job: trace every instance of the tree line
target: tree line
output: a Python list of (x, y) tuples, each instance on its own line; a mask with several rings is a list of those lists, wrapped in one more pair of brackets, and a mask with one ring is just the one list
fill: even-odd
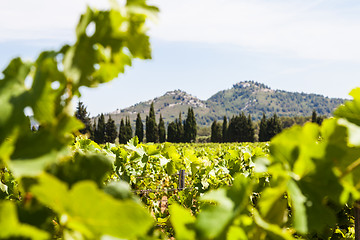
[(255, 130), (253, 122), (250, 113), (247, 117), (243, 112), (237, 116), (233, 116), (230, 120), (228, 125), (227, 122), (227, 118), (225, 115), (222, 124), (218, 123), (216, 120), (212, 123), (211, 128), (211, 142), (255, 142)]
[[(179, 118), (169, 124), (166, 132), (165, 123), (160, 113), (159, 123), (156, 122), (153, 102), (150, 107), (149, 114), (146, 118), (145, 125), (145, 129), (139, 112), (137, 115), (134, 136), (137, 136), (140, 142), (143, 142), (145, 137), (146, 142), (159, 142), (161, 143), (166, 141), (171, 142), (195, 142), (197, 133), (197, 129), (195, 117), (193, 109), (189, 107), (186, 119), (182, 121), (180, 112)], [(92, 140), (100, 144), (108, 142), (114, 143), (117, 138), (120, 144), (126, 144), (133, 136), (133, 132), (130, 121), (130, 118), (121, 119), (118, 132), (114, 121), (110, 115), (106, 123), (104, 114), (100, 115), (96, 124), (96, 119), (91, 126), (91, 120), (85, 106), (82, 102), (79, 102), (75, 113), (75, 115), (78, 119), (84, 123), (85, 128), (79, 131), (82, 134), (88, 134)]]
[[(227, 118), (225, 115), (222, 123), (217, 122), (216, 120), (212, 122), (211, 129), (211, 133), (210, 142), (253, 142), (256, 140), (255, 125), (253, 122), (250, 114), (246, 117), (243, 112), (237, 116), (233, 116), (230, 120), (228, 125), (227, 122)], [(269, 118), (267, 118), (264, 112), (261, 120), (260, 120), (258, 128), (257, 140), (260, 142), (270, 141), (270, 139), (279, 133), (284, 129), (284, 125), (281, 119), (275, 113)], [(311, 122), (316, 123), (320, 125), (325, 117), (323, 116), (318, 116), (314, 109), (311, 118)], [(308, 118), (302, 117), (303, 122)], [(297, 122), (292, 123), (288, 127), (289, 127)]]
[[(120, 144), (125, 144), (134, 136), (137, 136), (140, 142), (165, 142), (165, 141), (177, 143), (184, 142), (195, 142), (197, 134), (197, 126), (193, 109), (190, 107), (188, 110), (186, 119), (182, 121), (182, 116), (179, 112), (179, 117), (169, 124), (166, 129), (164, 121), (160, 113), (159, 123), (156, 122), (153, 102), (145, 121), (145, 129), (139, 112), (137, 115), (134, 135), (129, 118), (121, 119), (118, 131), (114, 121), (110, 115), (106, 123), (104, 114), (100, 115), (96, 124), (96, 120), (91, 126), (91, 120), (83, 103), (79, 101), (75, 114), (76, 117), (84, 123), (85, 127), (80, 133), (89, 135), (92, 140), (100, 144), (108, 142), (114, 143), (117, 138)], [(228, 124), (228, 118), (224, 116), (222, 123), (214, 120), (211, 126), (211, 133), (210, 142), (253, 142), (255, 141), (264, 142), (268, 141), (277, 134), (281, 132), (284, 126), (281, 119), (275, 114), (268, 119), (264, 113), (258, 125), (257, 130), (250, 114), (247, 117), (243, 112), (238, 115), (230, 118)], [(313, 123), (321, 124), (324, 118), (323, 116), (318, 116), (315, 110), (314, 110), (310, 119)]]

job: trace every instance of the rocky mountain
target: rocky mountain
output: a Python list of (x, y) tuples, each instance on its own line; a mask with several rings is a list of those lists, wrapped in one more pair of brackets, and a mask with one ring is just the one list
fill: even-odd
[(189, 106), (193, 108), (198, 125), (203, 126), (209, 126), (215, 120), (222, 120), (224, 115), (228, 117), (239, 114), (243, 111), (246, 114), (251, 114), (253, 120), (259, 120), (264, 112), (268, 116), (275, 113), (280, 116), (310, 116), (314, 108), (320, 115), (330, 116), (332, 112), (336, 107), (344, 102), (344, 99), (330, 98), (317, 94), (309, 94), (305, 93), (289, 92), (281, 90), (274, 90), (263, 84), (252, 81), (244, 81), (233, 85), (231, 89), (220, 91), (212, 96), (206, 101), (200, 99), (180, 90), (170, 91), (161, 96), (145, 102), (138, 103), (130, 107), (109, 113), (118, 125), (121, 118), (129, 116), (132, 123), (135, 123), (137, 113), (140, 113), (143, 121), (144, 121), (149, 111), (150, 105), (153, 101), (157, 119), (162, 113), (165, 123), (169, 123), (179, 117), (180, 112), (184, 121)]

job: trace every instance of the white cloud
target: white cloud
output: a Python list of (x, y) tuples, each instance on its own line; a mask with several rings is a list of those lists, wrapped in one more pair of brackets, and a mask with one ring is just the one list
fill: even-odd
[[(342, 60), (360, 62), (360, 30), (360, 18), (350, 5), (345, 10), (336, 8), (340, 0), (317, 1), (313, 0), (218, 0), (153, 0), (152, 2), (159, 6), (161, 10), (159, 24), (152, 27), (151, 33), (153, 37), (168, 41), (179, 41), (229, 44), (241, 47), (250, 51), (274, 53), (280, 55), (309, 59), (332, 60)], [(1, 0), (0, 5), (0, 42), (18, 39), (57, 39), (72, 40), (74, 29), (79, 17), (80, 13), (84, 11), (87, 3), (101, 8), (107, 6), (108, 1), (104, 0), (32, 0)], [(330, 1), (335, 7), (331, 8), (327, 7)]]
[(360, 61), (360, 49), (359, 45), (360, 39), (360, 18), (348, 18), (344, 12), (337, 9), (325, 8), (326, 2), (320, 1), (273, 1), (257, 0), (253, 1), (227, 0), (198, 0), (194, 1), (188, 0), (176, 1), (162, 0), (159, 4), (161, 8), (160, 23), (153, 31), (154, 37), (170, 41), (185, 41), (232, 44), (254, 51), (271, 52), (281, 55), (313, 59), (340, 60)]
[(22, 39), (68, 39), (72, 37), (76, 25), (79, 19), (80, 14), (84, 12), (87, 4), (99, 8), (107, 7), (107, 1), (103, 0), (50, 0), (35, 0), (31, 1), (25, 0), (2, 0), (0, 3), (0, 42)]

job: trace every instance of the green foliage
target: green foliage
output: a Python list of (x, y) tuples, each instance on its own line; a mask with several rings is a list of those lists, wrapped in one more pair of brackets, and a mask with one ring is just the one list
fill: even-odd
[(165, 142), (166, 139), (165, 124), (162, 118), (161, 113), (160, 116), (158, 128), (158, 130), (159, 142), (161, 143)]
[(211, 142), (218, 142), (218, 143), (222, 141), (222, 136), (221, 125), (215, 120), (211, 126)]
[(128, 140), (126, 134), (126, 129), (125, 124), (123, 119), (121, 119), (119, 130), (119, 143), (122, 144), (126, 144)]
[(132, 137), (132, 130), (129, 117), (126, 118), (125, 129), (125, 133), (126, 139), (127, 141), (131, 139)]
[(60, 224), (67, 226), (68, 230), (68, 234), (75, 236), (77, 232), (82, 233), (85, 237), (93, 239), (102, 235), (107, 235), (120, 238), (135, 238), (133, 237), (144, 235), (151, 225), (152, 220), (147, 211), (138, 204), (130, 200), (118, 201), (102, 191), (91, 181), (82, 181), (75, 184), (70, 190), (64, 183), (49, 175), (41, 175), (39, 178), (39, 183), (32, 187), (31, 191), (40, 202), (54, 210), (60, 217)]
[(103, 114), (101, 114), (98, 120), (97, 127), (96, 127), (94, 135), (95, 137), (94, 141), (100, 144), (102, 144), (106, 142), (106, 128), (105, 119)]
[(177, 134), (177, 124), (175, 122), (171, 122), (170, 124), (169, 122), (167, 133), (167, 141), (170, 142), (176, 142)]
[(248, 119), (243, 112), (238, 116), (235, 116), (231, 118), (228, 128), (227, 132), (228, 136), (228, 140), (231, 142), (254, 142), (254, 136), (255, 132), (253, 124), (250, 116), (249, 114)]
[(323, 121), (324, 117), (320, 116), (317, 116), (316, 110), (313, 110), (311, 121), (311, 122), (316, 123), (320, 125), (321, 125), (322, 121)]
[(144, 135), (143, 125), (140, 114), (138, 112), (136, 120), (135, 137), (136, 135), (138, 139), (141, 143), (143, 141)]
[(156, 123), (155, 114), (153, 103), (152, 103), (150, 107), (149, 115), (146, 119), (146, 141), (149, 142), (157, 142), (159, 137), (158, 134), (158, 127)]
[(116, 128), (114, 120), (109, 116), (108, 120), (105, 126), (105, 130), (106, 142), (115, 143), (115, 141), (117, 137), (118, 134)]
[(181, 111), (179, 114), (179, 118), (175, 120), (176, 126), (177, 126), (177, 130), (176, 141), (177, 143), (184, 142), (184, 128), (182, 118)]
[(270, 141), (271, 137), (272, 138), (282, 131), (282, 124), (280, 120), (275, 113), (271, 118), (267, 119), (266, 118), (265, 114), (263, 114), (263, 116), (260, 122), (259, 133), (259, 141), (262, 142)]
[(223, 119), (222, 130), (222, 142), (227, 142), (228, 140), (228, 129), (227, 118), (225, 115)]
[[(58, 52), (42, 52), (35, 63), (24, 63), (19, 59), (14, 59), (4, 71), (4, 77), (0, 82), (0, 194), (0, 239), (24, 238), (31, 239), (102, 239), (107, 238), (130, 239), (155, 239), (176, 237), (180, 239), (317, 239), (352, 238), (354, 229), (351, 207), (360, 197), (360, 89), (354, 89), (350, 94), (355, 98), (336, 109), (335, 118), (325, 120), (321, 126), (311, 123), (285, 130), (271, 139), (270, 154), (266, 143), (198, 144), (140, 144), (136, 136), (125, 145), (117, 146), (108, 143), (101, 146), (91, 140), (78, 137), (74, 145), (74, 134), (85, 126), (73, 116), (70, 109), (72, 97), (79, 94), (79, 88), (83, 86), (93, 86), (110, 80), (122, 72), (134, 57), (148, 58), (150, 50), (144, 24), (148, 16), (154, 14), (158, 9), (147, 5), (144, 0), (130, 0), (121, 8), (117, 7), (105, 12), (89, 9), (81, 18), (76, 31), (77, 42), (72, 46), (65, 46)], [(230, 139), (249, 141), (252, 125), (251, 118), (242, 114), (231, 119), (228, 130)], [(30, 128), (29, 119), (25, 114), (30, 108), (41, 127), (34, 133)], [(179, 190), (178, 170), (186, 170), (185, 189)], [(154, 110), (152, 106), (147, 122), (147, 130), (152, 129), (151, 122), (156, 126)], [(174, 123), (177, 133), (183, 133), (181, 115)], [(272, 133), (280, 127), (275, 114), (271, 119)], [(95, 33), (91, 36), (86, 35), (86, 29), (91, 22), (95, 24)], [(27, 77), (34, 78), (31, 89), (26, 88), (24, 82)], [(169, 211), (158, 203), (165, 198), (170, 205)], [(104, 120), (99, 120), (97, 129), (106, 129)], [(61, 86), (55, 90), (50, 86), (57, 80)], [(59, 70), (60, 60), (64, 66), (64, 71)], [(130, 123), (128, 118), (124, 127)]]
[(30, 225), (21, 223), (18, 221), (16, 207), (14, 203), (9, 201), (0, 201), (0, 227), (1, 225), (0, 238), (2, 239), (21, 238), (40, 239), (38, 240), (45, 239), (49, 239), (49, 234), (46, 232), (38, 229)]
[[(88, 9), (81, 17), (76, 29), (76, 42), (71, 46), (66, 45), (59, 51), (46, 51), (40, 54), (36, 61), (24, 63), (20, 58), (13, 59), (3, 73), (3, 77), (0, 81), (0, 180), (0, 198), (5, 200), (0, 201), (0, 239), (22, 238), (27, 239), (99, 239), (104, 237), (133, 238), (146, 235), (152, 225), (152, 217), (138, 202), (131, 199), (119, 200), (112, 197), (99, 188), (107, 180), (111, 178), (113, 167), (108, 155), (104, 156), (104, 150), (98, 149), (95, 144), (90, 142), (85, 152), (92, 150), (98, 151), (102, 155), (77, 153), (72, 153), (71, 145), (78, 130), (84, 128), (84, 124), (73, 116), (71, 104), (73, 96), (80, 96), (79, 88), (84, 87), (93, 87), (111, 80), (124, 72), (125, 66), (130, 66), (133, 58), (150, 59), (150, 46), (145, 24), (149, 15), (153, 17), (158, 9), (148, 5), (142, 0), (128, 0), (121, 9), (114, 1), (112, 9), (103, 11)], [(101, 120), (98, 124), (97, 142), (104, 143), (105, 122)], [(33, 113), (33, 119), (41, 125), (38, 131), (31, 132), (28, 112)], [(95, 33), (89, 37), (86, 30), (90, 24), (95, 24)], [(30, 89), (24, 85), (27, 78), (33, 80)], [(70, 190), (66, 182), (72, 185)], [(53, 88), (55, 82), (59, 87)]]
[(88, 134), (90, 137), (92, 133), (90, 132), (92, 131), (91, 127), (91, 123), (89, 115), (90, 115), (87, 111), (87, 110), (83, 103), (79, 101), (75, 113), (75, 117), (81, 121), (85, 126), (86, 127), (78, 131), (83, 134)]
[(188, 111), (186, 120), (184, 126), (184, 141), (187, 142), (195, 142), (197, 133), (197, 129), (195, 116), (194, 113), (193, 108), (189, 108)]
[(264, 142), (269, 141), (267, 132), (267, 122), (265, 113), (263, 113), (263, 116), (260, 122), (259, 127), (258, 141), (260, 142)]

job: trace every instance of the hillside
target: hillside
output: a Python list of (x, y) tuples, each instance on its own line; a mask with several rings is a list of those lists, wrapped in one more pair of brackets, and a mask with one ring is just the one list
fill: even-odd
[(289, 92), (281, 90), (274, 90), (262, 84), (251, 81), (246, 81), (235, 84), (231, 89), (218, 92), (207, 100), (206, 103), (218, 114), (222, 116), (230, 116), (241, 113), (243, 111), (247, 114), (251, 114), (254, 120), (259, 120), (261, 117), (263, 112), (268, 116), (274, 113), (280, 116), (310, 116), (314, 108), (320, 115), (330, 116), (333, 110), (345, 100), (341, 99), (331, 98), (316, 94), (299, 93), (295, 92)]
[[(157, 119), (158, 120), (161, 114), (164, 119), (165, 123), (169, 123), (179, 117), (179, 113), (181, 113), (183, 117), (186, 116), (188, 108), (191, 107), (193, 108), (196, 115), (197, 121), (201, 121), (202, 118), (206, 117), (211, 114), (212, 109), (208, 107), (206, 101), (201, 100), (183, 91), (179, 90), (175, 90), (164, 93), (164, 95), (145, 102), (141, 102), (127, 108), (109, 113), (118, 125), (122, 117), (123, 118), (129, 116), (132, 123), (135, 124), (135, 120), (138, 112), (140, 114), (142, 119), (144, 122), (146, 117), (149, 113), (149, 109), (152, 102), (154, 103), (154, 107)], [(197, 124), (201, 124), (200, 122)]]
[(243, 111), (246, 114), (251, 114), (253, 120), (259, 120), (264, 112), (268, 117), (274, 113), (280, 116), (310, 116), (314, 108), (320, 115), (330, 116), (333, 110), (344, 101), (343, 99), (331, 98), (316, 94), (299, 93), (280, 90), (274, 90), (263, 84), (251, 81), (244, 81), (233, 85), (231, 89), (220, 91), (212, 96), (206, 101), (201, 100), (181, 90), (170, 91), (161, 96), (148, 101), (139, 103), (127, 108), (109, 113), (118, 125), (121, 118), (125, 118), (125, 116), (129, 116), (132, 122), (135, 123), (137, 113), (140, 113), (143, 121), (144, 121), (149, 111), (151, 102), (153, 102), (157, 118), (162, 114), (165, 122), (168, 123), (178, 118), (180, 111), (184, 120), (188, 107), (193, 107), (195, 115), (198, 125), (208, 126), (216, 119), (221, 121), (224, 115), (228, 117), (239, 114)]

